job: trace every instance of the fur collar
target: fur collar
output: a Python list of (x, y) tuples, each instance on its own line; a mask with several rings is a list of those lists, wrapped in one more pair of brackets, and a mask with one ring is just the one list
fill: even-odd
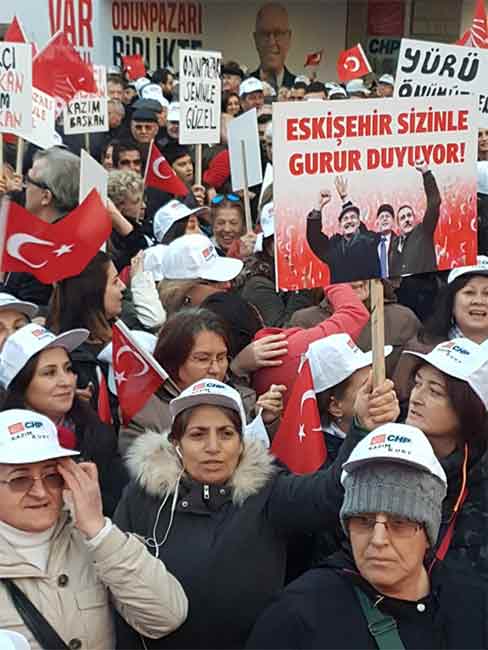
[[(131, 446), (127, 455), (127, 464), (132, 478), (150, 495), (162, 498), (168, 493), (173, 493), (181, 470), (181, 463), (172, 444), (167, 440), (166, 436), (156, 433), (149, 432), (140, 436)], [(229, 483), (232, 489), (232, 500), (235, 505), (241, 506), (246, 499), (259, 492), (264, 485), (270, 480), (277, 470), (273, 463), (273, 458), (259, 441), (244, 441), (244, 450), (239, 463)]]

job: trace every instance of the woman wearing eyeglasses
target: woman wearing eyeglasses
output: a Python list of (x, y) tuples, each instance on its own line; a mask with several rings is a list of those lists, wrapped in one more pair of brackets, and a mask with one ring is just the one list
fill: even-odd
[(72, 460), (80, 453), (61, 446), (56, 428), (51, 419), (29, 410), (13, 409), (0, 413), (0, 626), (26, 636), (32, 650), (71, 649), (107, 650), (114, 647), (113, 608), (139, 632), (152, 638), (159, 638), (172, 632), (186, 619), (187, 599), (181, 586), (161, 561), (152, 557), (141, 542), (132, 535), (123, 533), (103, 515), (96, 465)]
[(331, 557), (318, 568), (308, 572), (289, 585), (257, 622), (247, 644), (248, 649), (294, 648), (348, 649), (363, 648), (395, 649), (408, 648), (482, 648), (488, 643), (485, 620), (488, 612), (483, 589), (462, 575), (450, 574), (437, 565), (431, 572), (425, 560), (430, 548), (436, 544), (441, 523), (441, 506), (446, 493), (446, 475), (425, 435), (415, 427), (398, 424), (386, 424), (372, 431), (356, 447), (344, 465), (341, 481), (344, 488), (344, 498), (340, 514), (341, 523), (350, 544), (347, 549)]
[[(211, 378), (233, 384), (233, 379), (228, 375), (231, 345), (225, 321), (210, 310), (200, 308), (182, 310), (169, 319), (161, 329), (153, 356), (169, 375), (169, 379), (149, 400), (146, 404), (127, 426), (121, 426), (119, 434), (119, 450), (124, 456), (134, 440), (147, 430), (166, 434), (171, 424), (169, 402), (187, 387), (204, 378)], [(283, 386), (272, 386), (268, 391), (257, 398), (256, 393), (245, 385), (235, 385), (242, 398), (248, 419), (252, 419), (261, 406), (263, 420), (272, 433), (275, 429), (282, 411), (282, 398)]]

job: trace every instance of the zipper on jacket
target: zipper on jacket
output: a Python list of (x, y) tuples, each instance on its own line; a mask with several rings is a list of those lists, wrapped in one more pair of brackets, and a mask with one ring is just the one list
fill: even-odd
[(203, 499), (208, 501), (209, 499), (210, 501), (210, 490), (209, 485), (205, 484), (203, 486)]

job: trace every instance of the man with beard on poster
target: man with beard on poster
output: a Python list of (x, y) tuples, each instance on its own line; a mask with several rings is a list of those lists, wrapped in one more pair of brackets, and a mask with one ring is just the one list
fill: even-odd
[(347, 182), (341, 177), (336, 177), (335, 186), (343, 202), (342, 208), (338, 217), (340, 232), (330, 237), (324, 234), (322, 230), (322, 215), (325, 208), (330, 202), (332, 198), (331, 192), (326, 189), (320, 191), (317, 206), (308, 214), (306, 236), (308, 245), (314, 254), (330, 268), (330, 283), (349, 282), (362, 279), (378, 278), (382, 275), (377, 250), (380, 234), (369, 231), (361, 220), (359, 208), (350, 201), (345, 201), (347, 194)]
[(256, 23), (254, 37), (256, 47), (260, 60), (260, 66), (250, 76), (270, 83), (276, 91), (281, 87), (291, 88), (295, 81), (296, 76), (286, 68), (285, 61), (290, 47), (292, 33), (290, 29), (287, 9), (279, 3), (272, 2), (264, 5), (260, 8), (256, 16)]
[(437, 263), (434, 242), (434, 236), (440, 215), (441, 198), (435, 178), (424, 161), (416, 163), (416, 168), (422, 175), (427, 206), (422, 220), (419, 224), (413, 206), (407, 204), (400, 206), (397, 212), (398, 229), (399, 233), (390, 249), (389, 267), (391, 277), (396, 277), (407, 274), (437, 271)]

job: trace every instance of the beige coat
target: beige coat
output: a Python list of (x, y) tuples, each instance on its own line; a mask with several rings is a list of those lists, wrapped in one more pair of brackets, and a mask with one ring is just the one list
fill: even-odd
[[(54, 533), (47, 569), (45, 573), (30, 563), (4, 540), (0, 538), (0, 578), (12, 578), (17, 585), (31, 600), (67, 645), (87, 650), (113, 650), (115, 643), (110, 598), (114, 606), (133, 628), (151, 638), (158, 638), (172, 632), (183, 623), (187, 616), (188, 602), (182, 587), (175, 577), (168, 572), (162, 562), (151, 555), (136, 536), (123, 533), (115, 526), (95, 549), (91, 549), (69, 520), (67, 514), (63, 514)], [(21, 633), (28, 639), (33, 650), (41, 650), (17, 612), (9, 597), (6, 588), (2, 586), (0, 590), (0, 627)]]

